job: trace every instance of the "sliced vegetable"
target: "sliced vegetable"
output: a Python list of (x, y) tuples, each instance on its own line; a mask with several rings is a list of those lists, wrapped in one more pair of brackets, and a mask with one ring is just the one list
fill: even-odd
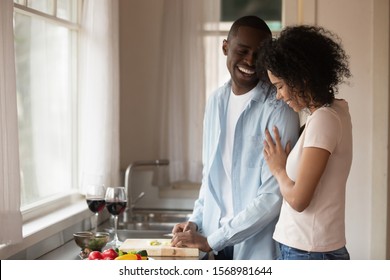
[(162, 243), (157, 240), (151, 240), (150, 243), (151, 246), (155, 246), (162, 245), (160, 244)]
[(116, 257), (115, 260), (137, 260), (138, 258), (136, 254), (133, 254), (130, 253), (126, 254)]

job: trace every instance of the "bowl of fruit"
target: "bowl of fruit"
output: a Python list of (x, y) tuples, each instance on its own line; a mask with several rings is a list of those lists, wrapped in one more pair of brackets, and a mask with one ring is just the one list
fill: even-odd
[(73, 234), (75, 242), (81, 249), (80, 257), (84, 259), (84, 258), (88, 257), (89, 253), (93, 251), (100, 251), (105, 247), (108, 242), (110, 238), (110, 234), (107, 232), (98, 232), (94, 233), (89, 231), (84, 231), (80, 232), (77, 232)]

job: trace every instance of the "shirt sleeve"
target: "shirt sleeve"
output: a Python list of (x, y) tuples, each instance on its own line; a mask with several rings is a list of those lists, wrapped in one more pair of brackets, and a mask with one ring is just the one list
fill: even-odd
[(339, 141), (342, 134), (340, 121), (336, 114), (329, 108), (325, 107), (317, 110), (313, 114), (308, 120), (306, 126), (305, 138), (303, 147), (316, 147), (324, 149), (332, 153), (336, 147)]

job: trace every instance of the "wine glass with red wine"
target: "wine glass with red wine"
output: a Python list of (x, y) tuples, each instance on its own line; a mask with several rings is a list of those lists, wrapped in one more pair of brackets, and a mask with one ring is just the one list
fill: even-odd
[(86, 191), (86, 201), (90, 210), (94, 213), (95, 213), (95, 220), (94, 231), (97, 232), (98, 224), (98, 218), (99, 212), (100, 212), (104, 209), (105, 205), (105, 200), (106, 188), (102, 185), (88, 185)]
[(109, 187), (106, 192), (105, 199), (106, 207), (109, 213), (114, 216), (114, 236), (113, 240), (107, 244), (113, 246), (111, 247), (119, 248), (119, 247), (122, 243), (118, 238), (117, 232), (118, 216), (124, 212), (126, 208), (127, 204), (127, 197), (126, 192), (124, 187)]

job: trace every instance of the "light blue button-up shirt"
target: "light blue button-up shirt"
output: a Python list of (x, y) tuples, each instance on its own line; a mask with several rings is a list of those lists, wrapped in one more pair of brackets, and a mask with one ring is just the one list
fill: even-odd
[(206, 236), (209, 244), (215, 253), (227, 246), (234, 246), (234, 259), (275, 259), (277, 255), (277, 248), (272, 236), (280, 211), (282, 199), (277, 182), (271, 173), (263, 157), (263, 149), (264, 133), (267, 127), (271, 134), (273, 125), (278, 127), (282, 140), (283, 147), (288, 140), (294, 146), (298, 138), (299, 128), (299, 116), (283, 102), (276, 100), (274, 90), (260, 81), (256, 88), (256, 92), (239, 118), (236, 125), (233, 148), (232, 172), (231, 171), (234, 218), (222, 226), (220, 225), (221, 211), (223, 209), (222, 198), (218, 195), (225, 187), (220, 185), (219, 170), (223, 168), (221, 152), (221, 139), (224, 135), (226, 127), (226, 115), (231, 87), (231, 80), (210, 96), (207, 102), (204, 121), (203, 142), (203, 177), (199, 197), (196, 201), (190, 221), (196, 223), (200, 232)]

